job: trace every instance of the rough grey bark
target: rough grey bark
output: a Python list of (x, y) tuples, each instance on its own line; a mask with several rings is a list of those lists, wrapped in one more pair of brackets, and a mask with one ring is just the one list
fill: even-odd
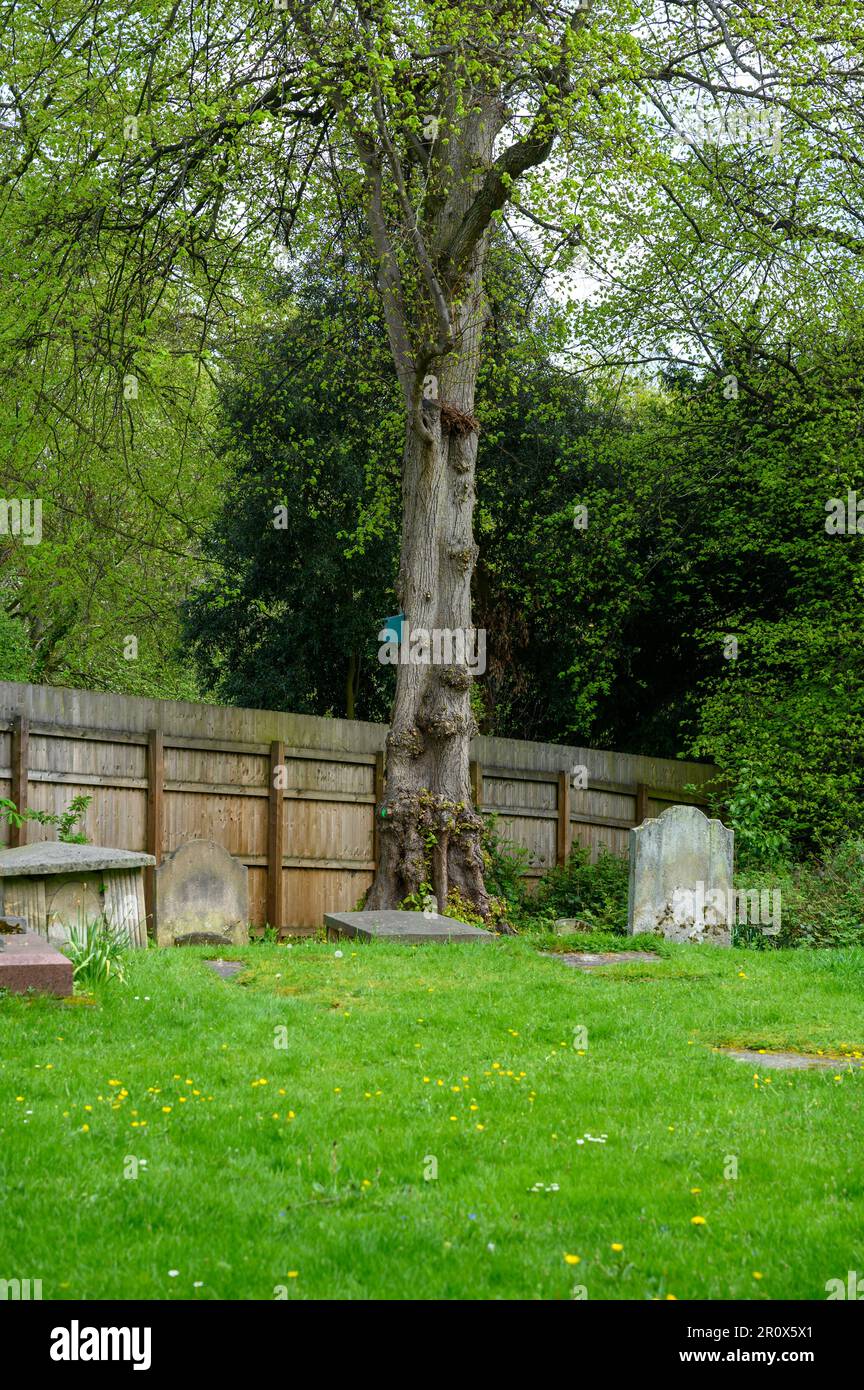
[[(413, 371), (405, 377), (407, 416), (403, 469), (403, 514), (398, 599), (410, 630), (472, 632), (471, 583), (477, 552), (473, 534), (478, 423), (473, 412), (486, 305), (482, 288), (487, 229), (474, 240), (466, 264), (457, 268), (447, 257), (454, 229), (461, 226), (476, 198), (478, 177), (467, 170), (489, 168), (500, 117), (496, 103), (490, 100), (467, 126), (458, 154), (461, 170), (450, 169), (452, 194), (441, 202), (425, 239), (434, 279), (445, 299), (444, 312), (431, 289), (426, 305), (431, 327), (449, 331), (446, 350), (414, 358)], [(377, 874), (367, 899), (367, 907), (392, 907), (425, 882), (431, 884), (441, 911), (454, 892), (485, 918), (489, 913), (480, 842), (482, 819), (472, 804), (469, 765), (469, 746), (476, 729), (470, 703), (471, 672), (466, 662), (437, 663), (398, 665), (396, 695), (387, 743), (385, 796), (378, 808), (380, 853)], [(428, 372), (437, 377), (437, 398), (424, 399), (423, 386)], [(402, 324), (390, 333), (396, 354)]]

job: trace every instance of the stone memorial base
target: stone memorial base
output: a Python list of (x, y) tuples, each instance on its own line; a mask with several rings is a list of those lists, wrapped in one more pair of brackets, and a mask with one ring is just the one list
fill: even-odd
[(0, 939), (0, 988), (15, 993), (24, 993), (29, 989), (58, 996), (70, 996), (73, 991), (72, 963), (42, 936), (33, 932), (27, 931), (19, 934), (4, 934)]
[(364, 941), (379, 940), (407, 944), (420, 944), (430, 942), (487, 942), (493, 939), (493, 933), (442, 915), (427, 919), (420, 913), (402, 910), (384, 910), (380, 911), (364, 911), (324, 914), (324, 921), (328, 937), (346, 937)]

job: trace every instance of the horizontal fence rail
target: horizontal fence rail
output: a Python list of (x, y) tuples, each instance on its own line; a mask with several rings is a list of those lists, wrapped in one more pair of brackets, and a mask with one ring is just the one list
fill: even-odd
[[(350, 910), (370, 886), (377, 861), (378, 831), (375, 809), (383, 798), (385, 725), (12, 683), (0, 683), (0, 793), (22, 808), (61, 813), (76, 794), (92, 796), (84, 827), (91, 842), (152, 853), (159, 862), (190, 838), (216, 840), (248, 867), (250, 923), (305, 934), (319, 928), (325, 911)], [(482, 737), (472, 743), (471, 777), (474, 800), (485, 814), (495, 813), (501, 838), (527, 851), (527, 875), (535, 878), (568, 860), (574, 845), (584, 846), (593, 859), (603, 849), (625, 856), (632, 826), (674, 804), (708, 805), (704, 787), (716, 771), (708, 765), (550, 744)], [(14, 845), (53, 837), (50, 829), (27, 820), (20, 828), (5, 828), (5, 844)], [(148, 916), (152, 921), (153, 870), (144, 874)]]

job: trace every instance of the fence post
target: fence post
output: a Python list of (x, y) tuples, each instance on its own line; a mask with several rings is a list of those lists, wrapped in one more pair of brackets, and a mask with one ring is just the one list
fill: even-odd
[(270, 782), (269, 789), (266, 923), (280, 935), (284, 924), (283, 911), (284, 806), (284, 788), (276, 786), (276, 770), (285, 764), (284, 745), (283, 741), (273, 740), (270, 746)]
[(558, 796), (557, 845), (556, 861), (558, 866), (565, 866), (570, 853), (570, 773), (561, 771), (558, 775)]
[(373, 822), (373, 857), (377, 871), (380, 854), (380, 838), (378, 809), (384, 797), (384, 775), (385, 761), (383, 752), (379, 751), (375, 755), (373, 793), (374, 791)]
[(479, 760), (472, 760), (469, 765), (472, 794), (475, 810), (480, 811), (481, 809), (483, 797), (483, 779), (482, 766)]
[(144, 868), (145, 913), (149, 930), (154, 934), (156, 929), (155, 912), (155, 867), (161, 863), (163, 837), (164, 787), (164, 745), (162, 730), (148, 730), (147, 778), (146, 851), (155, 857), (156, 866)]
[(646, 818), (648, 813), (648, 801), (649, 789), (647, 785), (643, 783), (637, 783), (636, 790), (636, 813), (635, 825), (639, 827)]
[[(11, 744), (11, 798), (20, 814), (28, 809), (29, 726), (29, 718), (23, 714), (14, 717)], [(17, 847), (27, 843), (27, 822), (25, 821), (19, 826), (10, 824), (9, 839), (10, 847)]]

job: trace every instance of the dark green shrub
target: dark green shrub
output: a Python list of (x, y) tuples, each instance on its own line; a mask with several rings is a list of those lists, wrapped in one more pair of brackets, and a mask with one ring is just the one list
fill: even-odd
[(736, 926), (735, 944), (754, 948), (781, 947), (839, 948), (864, 945), (864, 840), (851, 838), (820, 859), (814, 858), (771, 872), (746, 871), (736, 874), (736, 887), (781, 893), (781, 928), (777, 937), (765, 938), (759, 926)]
[(541, 880), (533, 899), (536, 912), (557, 917), (579, 918), (590, 929), (625, 933), (627, 924), (628, 886), (628, 862), (602, 849), (595, 863), (589, 862), (588, 851), (580, 846), (574, 846), (567, 864), (550, 870)]

